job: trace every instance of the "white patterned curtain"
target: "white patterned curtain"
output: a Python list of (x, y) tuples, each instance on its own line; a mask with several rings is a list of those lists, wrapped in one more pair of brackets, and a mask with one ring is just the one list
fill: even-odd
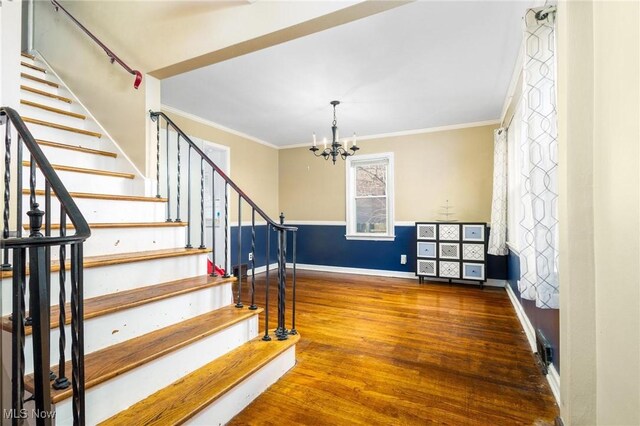
[(522, 162), (521, 213), (519, 220), (519, 229), (521, 277), (519, 287), (522, 297), (536, 302), (538, 308), (559, 308), (558, 259), (558, 195), (557, 172), (558, 165), (556, 91), (555, 84), (555, 51), (554, 14), (550, 13), (546, 19), (538, 20), (535, 15), (538, 9), (527, 10), (525, 17), (525, 57), (523, 87), (523, 135), (521, 143)]
[(493, 183), (492, 211), (491, 216), (491, 229), (488, 246), (488, 254), (497, 255), (503, 256), (508, 254), (508, 250), (506, 244), (507, 220), (507, 145), (506, 130), (503, 128), (494, 130), (494, 160)]

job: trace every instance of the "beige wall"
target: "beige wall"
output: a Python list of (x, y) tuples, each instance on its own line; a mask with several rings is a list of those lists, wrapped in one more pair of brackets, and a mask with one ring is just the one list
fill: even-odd
[[(498, 126), (484, 126), (463, 129), (375, 139), (361, 141), (359, 154), (393, 152), (395, 157), (395, 221), (435, 220), (440, 218), (438, 212), (448, 199), (456, 214), (457, 220), (490, 222), (493, 163), (493, 129)], [(339, 160), (336, 164), (314, 157), (307, 147), (280, 150), (279, 184), (280, 188), (280, 206), (288, 220), (312, 220), (345, 221), (345, 161)]]
[[(278, 206), (279, 201), (278, 190), (278, 150), (255, 142), (241, 136), (236, 135), (206, 124), (177, 114), (169, 111), (163, 111), (174, 121), (179, 128), (189, 135), (222, 145), (230, 147), (231, 164), (230, 169), (230, 176), (249, 197), (274, 220), (277, 221), (279, 213)], [(230, 191), (231, 221), (237, 221), (237, 195), (234, 191)], [(250, 220), (251, 216), (248, 208), (243, 203), (243, 220)]]
[(640, 7), (638, 2), (609, 2), (565, 1), (558, 5), (558, 42), (560, 150), (560, 202), (561, 367), (562, 416), (566, 424), (640, 425), (640, 92)]

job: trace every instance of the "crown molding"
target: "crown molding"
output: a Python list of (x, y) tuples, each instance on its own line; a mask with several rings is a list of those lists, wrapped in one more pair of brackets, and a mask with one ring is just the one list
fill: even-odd
[(161, 109), (167, 112), (178, 115), (196, 122), (233, 134), (274, 149), (280, 149), (280, 147), (269, 142), (255, 137), (248, 134), (237, 131), (201, 117), (170, 106), (165, 104), (161, 104)]
[[(501, 120), (497, 119), (490, 120), (475, 122), (465, 123), (443, 126), (410, 130), (395, 132), (369, 135), (357, 136), (358, 142), (369, 140), (392, 137), (406, 136), (419, 134), (439, 132), (455, 130), (476, 127), (500, 124)], [(304, 147), (310, 147), (311, 143), (306, 143), (302, 144), (296, 144), (281, 146), (278, 149), (288, 149)]]

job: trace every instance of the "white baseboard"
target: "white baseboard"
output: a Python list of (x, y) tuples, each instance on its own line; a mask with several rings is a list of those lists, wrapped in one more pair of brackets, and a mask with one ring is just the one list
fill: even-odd
[[(414, 272), (384, 270), (360, 268), (342, 267), (325, 265), (305, 264), (297, 263), (296, 268), (302, 270), (319, 271), (323, 272), (338, 273), (364, 275), (386, 277), (401, 278), (418, 279)], [(489, 279), (485, 282), (485, 286), (504, 288), (506, 284), (506, 281), (502, 280)], [(293, 264), (291, 263), (287, 263), (287, 268), (292, 268)], [(459, 284), (469, 284), (468, 282), (460, 281)]]
[[(255, 270), (255, 274), (257, 275), (266, 272), (266, 266), (262, 266), (260, 267), (256, 267)], [(272, 271), (276, 271), (277, 273), (277, 263), (273, 263), (269, 265), (269, 270)], [(249, 276), (251, 273), (250, 269), (248, 272)]]
[[(518, 317), (531, 348), (532, 352), (537, 352), (535, 333), (535, 329), (528, 318), (522, 306), (510, 285), (506, 285), (506, 290)], [(548, 373), (546, 376), (557, 403), (560, 407), (561, 400), (560, 395), (560, 376), (553, 364), (549, 366)]]

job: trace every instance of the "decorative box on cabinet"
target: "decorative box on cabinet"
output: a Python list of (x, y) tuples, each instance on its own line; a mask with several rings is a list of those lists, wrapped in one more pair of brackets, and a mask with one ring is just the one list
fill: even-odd
[(486, 223), (477, 223), (421, 222), (416, 224), (416, 234), (417, 256), (416, 273), (422, 284), (425, 277), (446, 279), (450, 281), (455, 280), (465, 280), (478, 282), (482, 288), (486, 279), (486, 262), (487, 238)]

